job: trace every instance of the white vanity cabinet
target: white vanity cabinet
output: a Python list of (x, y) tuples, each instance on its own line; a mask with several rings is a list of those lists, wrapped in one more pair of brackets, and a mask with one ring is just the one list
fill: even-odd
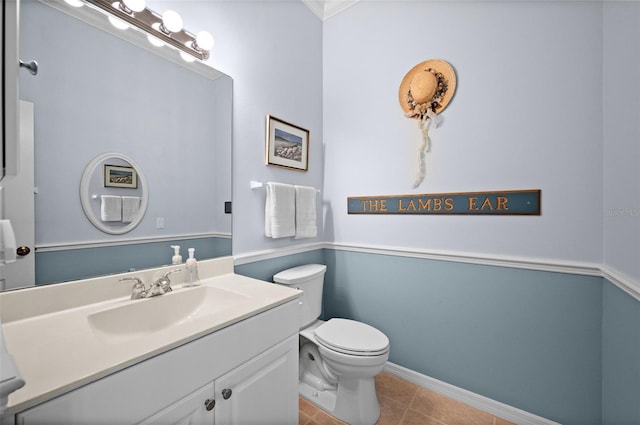
[(288, 340), (219, 378), (214, 383), (216, 394), (215, 419), (215, 425), (236, 424), (298, 424), (298, 336), (296, 335)]
[[(140, 423), (139, 425), (179, 425), (276, 424), (296, 424), (298, 420), (297, 376), (298, 370), (294, 365), (298, 360), (298, 337), (294, 336), (221, 377)], [(292, 398), (292, 379), (294, 393)]]
[(16, 414), (16, 425), (71, 424), (205, 424), (226, 425), (275, 424), (282, 425), (298, 423), (298, 300), (293, 300), (140, 362)]
[(215, 423), (215, 417), (213, 411), (215, 407), (215, 400), (214, 383), (207, 385), (173, 404), (147, 419), (139, 423), (139, 425), (202, 425)]

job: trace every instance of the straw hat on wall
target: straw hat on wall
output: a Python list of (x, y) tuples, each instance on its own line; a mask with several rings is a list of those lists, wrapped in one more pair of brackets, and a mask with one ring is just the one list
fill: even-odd
[(429, 151), (430, 146), (429, 129), (437, 127), (438, 114), (444, 110), (453, 98), (456, 86), (456, 77), (454, 69), (448, 62), (438, 59), (431, 59), (414, 66), (402, 79), (399, 89), (399, 102), (406, 117), (418, 119), (418, 123), (422, 133), (423, 141), (419, 148), (419, 156), (418, 171), (412, 187), (417, 188), (425, 178), (425, 152)]
[(438, 59), (431, 59), (423, 62), (413, 67), (403, 78), (399, 90), (399, 101), (403, 110), (408, 117), (419, 118), (426, 113), (428, 107), (436, 114), (442, 112), (452, 99), (456, 86), (456, 77), (454, 69), (448, 62)]

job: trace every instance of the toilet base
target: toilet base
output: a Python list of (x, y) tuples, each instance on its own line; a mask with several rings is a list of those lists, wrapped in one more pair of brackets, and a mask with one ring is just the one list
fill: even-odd
[(299, 394), (311, 403), (344, 422), (351, 425), (374, 425), (380, 417), (380, 409), (375, 388), (375, 382), (372, 377), (371, 379), (358, 379), (343, 381), (340, 382), (337, 389), (323, 390), (320, 391), (303, 382), (299, 382)]

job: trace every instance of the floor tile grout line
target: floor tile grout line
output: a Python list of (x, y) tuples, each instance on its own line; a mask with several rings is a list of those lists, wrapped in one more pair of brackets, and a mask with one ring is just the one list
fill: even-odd
[[(402, 417), (399, 424), (400, 425), (403, 423), (404, 419), (409, 411), (409, 410), (413, 404), (413, 402), (417, 396), (418, 390), (417, 388), (414, 388), (413, 394), (410, 400), (405, 409)], [(402, 385), (405, 385), (410, 386), (406, 383)]]

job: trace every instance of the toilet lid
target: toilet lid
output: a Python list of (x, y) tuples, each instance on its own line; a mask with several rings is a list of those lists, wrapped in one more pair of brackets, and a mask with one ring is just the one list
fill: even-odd
[(385, 353), (388, 349), (389, 345), (389, 340), (384, 334), (375, 328), (364, 323), (346, 319), (334, 318), (328, 321), (314, 330), (314, 333), (319, 343), (330, 349), (347, 354), (358, 355), (367, 355), (371, 356)]

